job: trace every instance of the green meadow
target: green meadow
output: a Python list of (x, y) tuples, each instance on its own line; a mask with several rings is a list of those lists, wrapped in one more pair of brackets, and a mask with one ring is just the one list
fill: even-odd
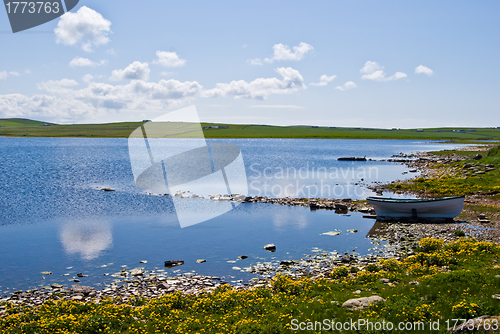
[[(227, 128), (217, 128), (203, 129), (204, 137), (209, 138), (288, 138), (333, 139), (410, 139), (441, 140), (463, 142), (500, 140), (500, 128), (437, 128), (415, 129), (388, 129), (366, 128), (329, 127), (300, 125), (294, 126), (273, 126), (269, 125), (202, 123), (203, 128), (213, 126), (227, 126)], [(0, 136), (25, 137), (86, 137), (109, 138), (126, 138), (137, 128), (141, 126), (144, 122), (128, 122), (97, 124), (79, 124), (61, 125), (23, 119), (0, 119)], [(192, 131), (196, 130), (197, 126), (189, 123), (181, 123), (179, 127), (190, 129), (178, 137), (189, 136)]]

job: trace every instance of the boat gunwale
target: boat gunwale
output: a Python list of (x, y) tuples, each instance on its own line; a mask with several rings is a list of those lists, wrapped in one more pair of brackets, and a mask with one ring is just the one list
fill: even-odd
[(438, 198), (418, 199), (405, 199), (377, 197), (367, 197), (366, 200), (368, 201), (372, 201), (382, 203), (429, 203), (443, 201), (451, 200), (456, 199), (465, 198), (465, 195), (461, 195), (459, 196), (455, 196)]

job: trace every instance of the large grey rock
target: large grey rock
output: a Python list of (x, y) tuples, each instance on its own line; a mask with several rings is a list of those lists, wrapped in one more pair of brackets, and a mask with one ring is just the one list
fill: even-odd
[(135, 268), (130, 270), (130, 275), (133, 276), (143, 276), (144, 272), (143, 268)]
[(86, 296), (96, 291), (96, 289), (92, 287), (88, 286), (73, 285), (71, 289), (71, 293), (76, 294), (82, 294)]
[(350, 299), (343, 303), (342, 307), (351, 309), (352, 310), (361, 310), (374, 304), (377, 303), (386, 301), (381, 297), (379, 296), (369, 296), (371, 297), (366, 297)]

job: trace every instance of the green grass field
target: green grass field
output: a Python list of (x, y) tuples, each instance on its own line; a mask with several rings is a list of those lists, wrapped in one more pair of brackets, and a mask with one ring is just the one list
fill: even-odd
[[(416, 129), (393, 129), (352, 128), (338, 127), (304, 126), (281, 126), (202, 123), (202, 127), (218, 125), (226, 125), (226, 129), (203, 129), (206, 138), (301, 138), (334, 139), (414, 139), (460, 141), (464, 142), (471, 141), (481, 141), (500, 140), (500, 129), (496, 128), (431, 128), (420, 131)], [(98, 124), (80, 124), (64, 125), (52, 124), (48, 126), (43, 125), (51, 123), (21, 119), (0, 119), (0, 136), (29, 137), (100, 137), (127, 138), (135, 129), (143, 124), (142, 122), (129, 122)], [(187, 123), (182, 125), (189, 128), (191, 124)]]

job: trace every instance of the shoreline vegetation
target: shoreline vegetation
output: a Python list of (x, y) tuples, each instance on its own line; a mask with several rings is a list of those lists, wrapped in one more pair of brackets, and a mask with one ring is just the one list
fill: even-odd
[[(408, 139), (441, 140), (457, 142), (486, 142), (494, 140), (500, 140), (500, 127), (476, 128), (451, 127), (416, 129), (401, 129), (397, 128), (389, 129), (312, 126), (308, 125), (284, 126), (242, 124), (201, 123), (205, 138), (270, 138), (335, 139)], [(15, 118), (0, 119), (0, 136), (9, 137), (70, 137), (93, 138), (128, 138), (133, 131), (147, 122), (128, 122), (97, 124), (77, 124), (65, 125)], [(199, 127), (194, 123), (179, 123), (176, 127), (184, 131), (176, 137), (190, 137)]]
[[(410, 332), (397, 329), (399, 324), (411, 324), (424, 333), (463, 332), (474, 325), (474, 332), (497, 332), (500, 327), (500, 254), (499, 236), (500, 218), (500, 147), (490, 145), (466, 150), (445, 151), (395, 157), (394, 162), (404, 163), (421, 173), (414, 179), (375, 186), (373, 190), (381, 192), (389, 191), (435, 197), (460, 194), (467, 195), (463, 213), (452, 223), (392, 223), (376, 222), (368, 237), (387, 241), (386, 251), (380, 256), (364, 257), (348, 254), (317, 253), (295, 261), (282, 261), (276, 266), (256, 266), (251, 269), (264, 276), (236, 286), (230, 286), (216, 277), (181, 275), (166, 278), (136, 269), (124, 270), (122, 284), (113, 284), (100, 291), (77, 284), (71, 288), (56, 284), (47, 289), (15, 292), (12, 296), (0, 300), (0, 333), (282, 333), (299, 332), (300, 327), (313, 334), (328, 331), (337, 323), (365, 323), (364, 327), (349, 328), (345, 333)], [(251, 198), (250, 201), (309, 206), (312, 210), (326, 208), (370, 213), (370, 206), (364, 201), (313, 199), (295, 200), (289, 203), (283, 199)], [(375, 326), (392, 323), (394, 330), (383, 331)], [(464, 320), (452, 319), (475, 319), (464, 326)]]

